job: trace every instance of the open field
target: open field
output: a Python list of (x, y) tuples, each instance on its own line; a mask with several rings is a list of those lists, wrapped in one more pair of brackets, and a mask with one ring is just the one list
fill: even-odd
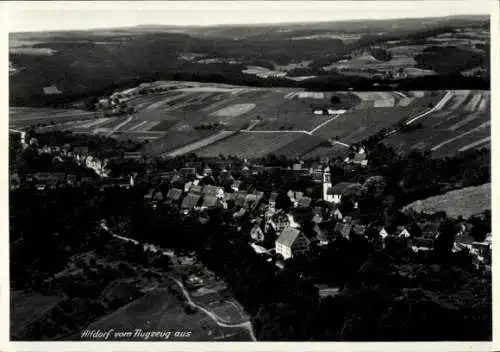
[[(302, 156), (329, 155), (331, 148), (321, 145), (321, 141), (337, 137), (341, 142), (349, 144), (359, 142), (384, 128), (391, 127), (398, 122), (409, 121), (422, 127), (409, 132), (393, 134), (384, 141), (404, 153), (414, 149), (430, 149), (437, 156), (446, 156), (461, 150), (488, 146), (490, 133), (489, 121), (490, 97), (487, 91), (430, 91), (316, 92), (287, 88), (256, 88), (188, 82), (173, 82), (168, 91), (133, 97), (128, 100), (128, 104), (136, 108), (137, 113), (127, 116), (100, 118), (59, 126), (80, 133), (89, 133), (109, 135), (121, 139), (147, 140), (155, 143), (145, 147), (145, 153), (152, 155), (179, 155), (192, 152), (205, 156), (234, 154), (249, 157), (254, 157), (274, 153), (293, 157)], [(25, 109), (19, 108), (12, 113), (11, 121), (28, 120), (34, 115), (59, 116), (65, 120), (79, 118), (80, 111), (62, 112), (45, 109)], [(316, 115), (313, 110), (327, 108), (346, 111), (335, 115)]]
[(428, 198), (423, 200), (419, 200), (406, 206), (404, 209), (411, 209), (417, 212), (432, 213), (441, 211), (445, 211), (449, 217), (455, 218), (459, 216), (467, 218), (473, 215), (478, 214), (486, 210), (491, 209), (491, 184), (488, 183), (483, 185), (475, 187), (469, 187), (458, 190), (451, 191), (442, 195)]
[(53, 296), (44, 296), (39, 293), (26, 291), (11, 291), (10, 306), (10, 311), (11, 337), (15, 339), (18, 336), (22, 335), (23, 330), (31, 323), (35, 321), (53, 308), (64, 299), (63, 297)]
[[(196, 311), (191, 314), (186, 313), (184, 309), (184, 299), (176, 297), (168, 287), (160, 287), (148, 293), (141, 298), (121, 308), (115, 312), (88, 326), (84, 329), (108, 331), (110, 329), (117, 331), (133, 331), (138, 328), (147, 331), (168, 331), (173, 332), (168, 341), (211, 341), (219, 339), (223, 340), (244, 341), (250, 340), (245, 330), (241, 328), (228, 328), (219, 326), (204, 313), (200, 311)], [(125, 337), (121, 338), (116, 337), (113, 341), (144, 341), (144, 338)], [(183, 332), (191, 332), (190, 337), (178, 337), (174, 336), (174, 331)], [(80, 340), (79, 334), (70, 336), (70, 340)], [(152, 338), (147, 341), (165, 341), (165, 339), (157, 338)]]
[(392, 135), (384, 141), (402, 152), (407, 152), (413, 149), (422, 150), (430, 150), (435, 157), (442, 157), (452, 155), (458, 151), (462, 151), (474, 148), (487, 147), (490, 142), (490, 93), (486, 91), (453, 91), (452, 96), (440, 110), (431, 113), (418, 121), (423, 127), (411, 132)]

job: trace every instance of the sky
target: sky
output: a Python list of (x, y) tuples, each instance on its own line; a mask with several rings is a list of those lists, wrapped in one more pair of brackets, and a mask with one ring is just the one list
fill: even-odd
[(176, 25), (180, 26), (275, 23), (314, 22), (366, 19), (407, 18), (434, 17), (456, 15), (475, 15), (490, 14), (493, 0), (434, 0), (376, 1), (371, 1), (171, 1), (165, 2), (145, 1), (141, 2), (131, 1), (51, 1), (9, 2), (6, 6), (9, 32), (41, 31), (50, 30), (70, 30), (123, 27), (141, 25)]

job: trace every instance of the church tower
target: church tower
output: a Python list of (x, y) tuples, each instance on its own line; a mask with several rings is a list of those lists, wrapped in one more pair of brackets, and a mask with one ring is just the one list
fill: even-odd
[(328, 202), (333, 202), (333, 196), (332, 194), (328, 194), (329, 188), (330, 190), (332, 186), (331, 179), (330, 168), (326, 167), (323, 172), (323, 199)]

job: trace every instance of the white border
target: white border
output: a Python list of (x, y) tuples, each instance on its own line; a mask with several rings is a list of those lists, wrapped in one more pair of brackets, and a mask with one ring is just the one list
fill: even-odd
[[(235, 351), (239, 350), (268, 351), (331, 351), (335, 349), (341, 351), (420, 351), (424, 350), (435, 351), (491, 351), (500, 349), (500, 316), (494, 308), (493, 343), (446, 342), (426, 343), (407, 342), (403, 343), (340, 343), (336, 342), (326, 343), (319, 342), (315, 343), (298, 342), (294, 343), (271, 342), (241, 343), (220, 342), (216, 343), (174, 342), (146, 342), (96, 342), (90, 343), (48, 342), (29, 343), (9, 342), (9, 299), (8, 284), (9, 280), (8, 201), (8, 76), (8, 37), (7, 8), (11, 6), (20, 7), (27, 5), (22, 2), (0, 2), (1, 17), (0, 19), (2, 52), (0, 64), (6, 70), (0, 70), (2, 87), (1, 102), (3, 138), (1, 140), (1, 163), (4, 168), (0, 178), (2, 182), (0, 204), (3, 216), (0, 221), (1, 226), (0, 269), (0, 351), (34, 350), (39, 351), (82, 351), (86, 350), (133, 351), (152, 350), (185, 351), (189, 350), (216, 351)], [(500, 2), (492, 0), (491, 35), (491, 56), (492, 78), (491, 94), (492, 106), (492, 166), (496, 164), (497, 136), (500, 132), (500, 125), (494, 117), (500, 115), (500, 49), (499, 45), (500, 25)], [(171, 2), (167, 4), (155, 2), (129, 2), (108, 1), (99, 3), (99, 7), (106, 8), (134, 9), (177, 8), (188, 8), (194, 5), (193, 2)], [(499, 216), (500, 200), (496, 195), (500, 193), (500, 187), (496, 181), (500, 179), (499, 171), (493, 166), (492, 175), (493, 184), (492, 189), (492, 218)], [(493, 304), (498, 303), (496, 297), (500, 297), (500, 290), (495, 269), (493, 272)], [(46, 8), (64, 8), (68, 2), (44, 2), (37, 5)], [(252, 6), (263, 6), (270, 9), (284, 5), (277, 2), (266, 2), (248, 4)], [(500, 260), (496, 254), (499, 244), (493, 239), (493, 268), (498, 267)], [(230, 2), (210, 3), (210, 8), (219, 7), (229, 8), (235, 5)], [(71, 7), (75, 9), (84, 9), (89, 2), (69, 2)], [(454, 1), (461, 6), (474, 6), (474, 1)], [(306, 5), (301, 2), (286, 2), (287, 5), (299, 8)], [(500, 234), (499, 222), (493, 221), (493, 232)], [(412, 1), (405, 1), (410, 18)], [(195, 2), (197, 6), (207, 6), (206, 2)]]

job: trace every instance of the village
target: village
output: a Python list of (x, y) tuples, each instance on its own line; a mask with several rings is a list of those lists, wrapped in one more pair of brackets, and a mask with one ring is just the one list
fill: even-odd
[[(218, 208), (225, 213), (231, 213), (236, 230), (247, 232), (249, 244), (255, 252), (265, 257), (267, 261), (284, 268), (288, 259), (307, 255), (311, 248), (325, 246), (339, 238), (351, 239), (357, 236), (373, 243), (382, 249), (387, 247), (408, 248), (417, 253), (432, 251), (436, 240), (439, 236), (440, 221), (414, 221), (406, 223), (392, 223), (368, 222), (359, 219), (359, 201), (356, 197), (363, 185), (355, 182), (340, 182), (332, 185), (329, 158), (325, 157), (316, 162), (298, 160), (289, 167), (264, 165), (242, 160), (237, 161), (218, 159), (205, 161), (185, 162), (184, 167), (167, 171), (156, 172), (134, 173), (120, 177), (108, 177), (110, 172), (106, 168), (108, 160), (102, 160), (89, 154), (87, 147), (75, 146), (48, 146), (38, 147), (36, 138), (32, 138), (28, 143), (22, 141), (25, 148), (29, 146), (37, 148), (38, 154), (49, 154), (54, 160), (71, 159), (77, 163), (93, 170), (100, 177), (96, 178), (58, 172), (39, 172), (27, 176), (22, 182), (17, 175), (11, 175), (11, 189), (32, 184), (39, 191), (61, 187), (74, 187), (93, 184), (102, 190), (111, 187), (131, 188), (141, 183), (149, 189), (144, 195), (144, 200), (153, 210), (165, 205), (177, 208), (182, 215), (196, 215), (201, 223), (209, 222), (208, 210)], [(465, 220), (457, 222), (457, 231), (452, 251), (457, 252), (465, 248), (473, 255), (476, 266), (491, 268), (491, 233), (486, 234), (485, 241), (477, 242), (470, 235), (472, 225)], [(308, 189), (291, 189), (285, 192), (264, 192), (251, 183), (254, 178), (274, 174), (294, 180), (304, 180), (315, 184), (317, 192)], [(365, 149), (361, 145), (344, 160), (344, 167), (352, 169), (367, 167), (369, 161)], [(121, 157), (126, 160), (142, 163), (142, 155), (137, 152), (125, 152)]]

